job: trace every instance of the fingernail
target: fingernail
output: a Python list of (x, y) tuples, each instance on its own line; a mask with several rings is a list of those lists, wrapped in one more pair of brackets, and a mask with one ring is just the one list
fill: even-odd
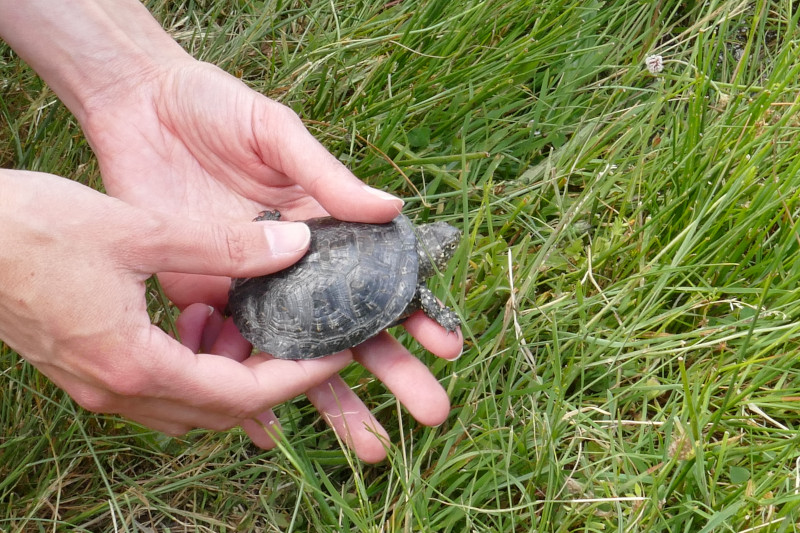
[(213, 306), (209, 305), (207, 305), (208, 309), (208, 316), (211, 316), (214, 312), (215, 310)]
[(448, 360), (449, 362), (453, 362), (459, 359), (463, 354), (464, 350), (464, 346), (462, 345), (461, 349), (458, 355), (455, 357)]
[(293, 254), (306, 249), (310, 239), (310, 232), (308, 226), (302, 223), (264, 223), (264, 229), (270, 251), (274, 254)]
[(367, 185), (362, 185), (363, 189), (373, 195), (383, 200), (397, 202), (399, 202), (401, 208), (405, 202), (400, 198), (382, 190), (371, 187)]

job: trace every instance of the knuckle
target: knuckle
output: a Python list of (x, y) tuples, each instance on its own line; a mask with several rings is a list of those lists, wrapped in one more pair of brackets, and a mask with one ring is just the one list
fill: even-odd
[(238, 420), (256, 419), (259, 415), (269, 408), (269, 407), (262, 404), (264, 403), (254, 402), (247, 406), (240, 407), (234, 415), (234, 418)]
[(215, 419), (206, 422), (207, 428), (213, 431), (222, 432), (228, 430), (237, 425), (236, 421), (225, 419)]
[(91, 387), (87, 387), (77, 390), (71, 390), (69, 393), (76, 403), (86, 410), (95, 413), (106, 413), (114, 411), (116, 404), (111, 393)]
[(302, 125), (302, 120), (297, 112), (296, 112), (289, 106), (273, 101), (273, 107), (270, 111), (278, 118), (278, 120), (283, 122), (287, 125), (293, 126)]
[(280, 154), (280, 147), (284, 146), (287, 139), (286, 132), (305, 127), (299, 114), (289, 107), (273, 100), (265, 99), (256, 102), (252, 115), (252, 132), (255, 139), (260, 139), (265, 135), (271, 141), (260, 147), (276, 156)]
[[(166, 240), (170, 234), (170, 228), (166, 221), (161, 217), (154, 214), (150, 217), (144, 216), (120, 226), (114, 234), (114, 240), (110, 243), (111, 251), (110, 256), (116, 259), (121, 267), (147, 270), (149, 261), (153, 259), (152, 255), (155, 247)], [(160, 250), (156, 250), (156, 254), (160, 254)]]
[(103, 387), (112, 394), (116, 395), (123, 398), (142, 398), (147, 396), (152, 387), (153, 378), (145, 365), (138, 361), (132, 356), (119, 358), (125, 361), (130, 361), (130, 363), (119, 363), (112, 367), (105, 370), (98, 380)]
[(258, 397), (254, 394), (242, 391), (239, 398), (235, 401), (230, 400), (226, 408), (226, 415), (231, 423), (230, 428), (243, 420), (253, 419), (270, 407), (264, 405), (264, 397)]
[(141, 398), (147, 396), (147, 391), (149, 390), (151, 381), (140, 371), (121, 372), (117, 375), (113, 376), (108, 384), (109, 390), (120, 396), (127, 398)]
[(179, 424), (174, 425), (165, 425), (158, 430), (171, 437), (180, 437), (185, 435), (190, 432), (193, 428), (185, 425)]
[(306, 129), (299, 114), (287, 106), (273, 101), (268, 101), (266, 107), (259, 113), (255, 114), (256, 119), (253, 125), (253, 132), (254, 138), (259, 139), (258, 146), (263, 159), (278, 170), (290, 175), (298, 171), (297, 151), (301, 148), (301, 143), (304, 148), (309, 147), (309, 141), (314, 139)]
[(230, 423), (227, 427), (209, 427), (209, 429), (213, 429), (219, 431), (229, 429), (234, 426), (237, 425), (238, 421), (249, 419), (254, 417), (257, 410), (253, 407), (249, 405), (228, 403), (225, 407), (225, 416), (226, 420), (222, 421), (223, 420), (218, 421), (221, 426)]
[(214, 242), (216, 243), (218, 255), (224, 259), (229, 261), (233, 265), (238, 265), (245, 259), (250, 248), (248, 239), (246, 235), (239, 232), (233, 231), (229, 228), (222, 226), (215, 226)]

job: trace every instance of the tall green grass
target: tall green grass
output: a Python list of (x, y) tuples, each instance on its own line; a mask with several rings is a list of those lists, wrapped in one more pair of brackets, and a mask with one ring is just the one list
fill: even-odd
[[(260, 452), (239, 431), (217, 434), (199, 431), (173, 440), (112, 417), (85, 414), (8, 349), (1, 349), (3, 384), (0, 390), (0, 531), (699, 531), (796, 532), (800, 497), (800, 392), (798, 279), (800, 198), (798, 16), (794, 2), (465, 1), (209, 1), (149, 2), (158, 19), (195, 57), (218, 64), (257, 90), (294, 108), (317, 137), (367, 182), (405, 196), (410, 213), (419, 220), (444, 219), (464, 228), (464, 245), (434, 289), (463, 315), (466, 346), (464, 357), (451, 364), (420, 353), (450, 393), (454, 410), (443, 427), (417, 426), (380, 383), (355, 366), (345, 374), (393, 437), (388, 461), (374, 466), (361, 464), (340, 444), (303, 399), (278, 408), (288, 438), (278, 451)], [(98, 170), (74, 120), (12, 52), (0, 50), (0, 162), (5, 165), (53, 172), (98, 186)], [(643, 60), (652, 53), (664, 56), (664, 72), (651, 75)], [(155, 321), (171, 316), (154, 289), (150, 299)]]

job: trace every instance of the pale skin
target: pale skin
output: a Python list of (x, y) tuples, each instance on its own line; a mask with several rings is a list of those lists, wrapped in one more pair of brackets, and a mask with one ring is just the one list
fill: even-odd
[[(337, 373), (354, 359), (381, 380), (421, 424), (438, 425), (449, 413), (449, 401), (439, 382), (420, 361), (386, 333), (340, 354), (313, 361), (280, 361), (263, 354), (251, 355), (251, 348), (222, 314), (230, 277), (265, 274), (286, 267), (302, 256), (309, 242), (305, 225), (280, 222), (249, 222), (261, 209), (279, 209), (289, 221), (329, 213), (346, 221), (389, 222), (403, 206), (400, 200), (365, 186), (315, 140), (291, 110), (256, 93), (231, 76), (184, 53), (137, 0), (0, 0), (0, 36), (42, 76), (79, 121), (98, 159), (108, 196), (57, 176), (0, 169), (0, 337), (86, 408), (93, 411), (115, 413), (176, 436), (198, 427), (222, 430), (241, 425), (257, 445), (271, 449), (278, 422), (271, 408), (303, 393), (361, 459), (372, 463), (385, 457), (386, 432)], [(177, 322), (182, 344), (149, 323), (143, 283), (154, 272), (182, 313)], [(459, 356), (463, 341), (459, 332), (452, 335), (418, 312), (405, 323), (406, 329), (427, 349), (446, 360)]]

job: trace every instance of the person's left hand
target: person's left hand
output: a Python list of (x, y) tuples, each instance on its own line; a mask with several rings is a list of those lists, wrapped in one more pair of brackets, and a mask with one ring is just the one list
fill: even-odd
[[(188, 59), (129, 82), (112, 97), (105, 95), (108, 106), (94, 107), (81, 124), (98, 158), (107, 192), (132, 204), (181, 215), (189, 219), (239, 222), (250, 219), (265, 208), (281, 210), (285, 220), (301, 220), (330, 213), (339, 219), (382, 223), (395, 217), (403, 206), (400, 200), (365, 186), (311, 136), (293, 111), (247, 88), (243, 83), (211, 65)], [(389, 335), (385, 333), (353, 349), (354, 358), (381, 379), (420, 423), (437, 426), (450, 413), (448, 396), (426, 367)], [(381, 436), (385, 434), (364, 405), (338, 376), (306, 393), (339, 435), (353, 446), (360, 458), (371, 462), (384, 458), (384, 444), (364, 427), (373, 426)], [(199, 301), (222, 310), (227, 300), (229, 278), (165, 273), (158, 275), (167, 294), (181, 309)], [(185, 310), (180, 320), (182, 341), (197, 349), (209, 348), (238, 360), (250, 353), (240, 336), (205, 334), (207, 311), (198, 312), (194, 306)], [(463, 342), (460, 332), (452, 335), (419, 312), (407, 320), (404, 326), (424, 347), (439, 356), (451, 360), (460, 354)], [(256, 443), (269, 447), (272, 442), (255, 421), (243, 424)], [(270, 411), (261, 422), (275, 421)], [(211, 322), (221, 321), (216, 311)], [(203, 335), (213, 340), (199, 343)]]
[[(99, 161), (103, 181), (108, 193), (133, 205), (184, 216), (188, 219), (234, 222), (250, 221), (265, 208), (280, 210), (283, 220), (300, 220), (330, 214), (339, 219), (374, 223), (387, 222), (396, 216), (403, 207), (400, 199), (369, 187), (355, 177), (310, 134), (292, 110), (251, 90), (240, 81), (212, 65), (193, 60), (187, 56), (186, 60), (169, 64), (113, 87), (114, 94), (96, 98), (109, 105), (91, 104), (81, 124)], [(170, 298), (181, 307), (198, 301), (220, 307), (227, 301), (228, 279), (202, 279), (164, 274), (160, 278)]]

